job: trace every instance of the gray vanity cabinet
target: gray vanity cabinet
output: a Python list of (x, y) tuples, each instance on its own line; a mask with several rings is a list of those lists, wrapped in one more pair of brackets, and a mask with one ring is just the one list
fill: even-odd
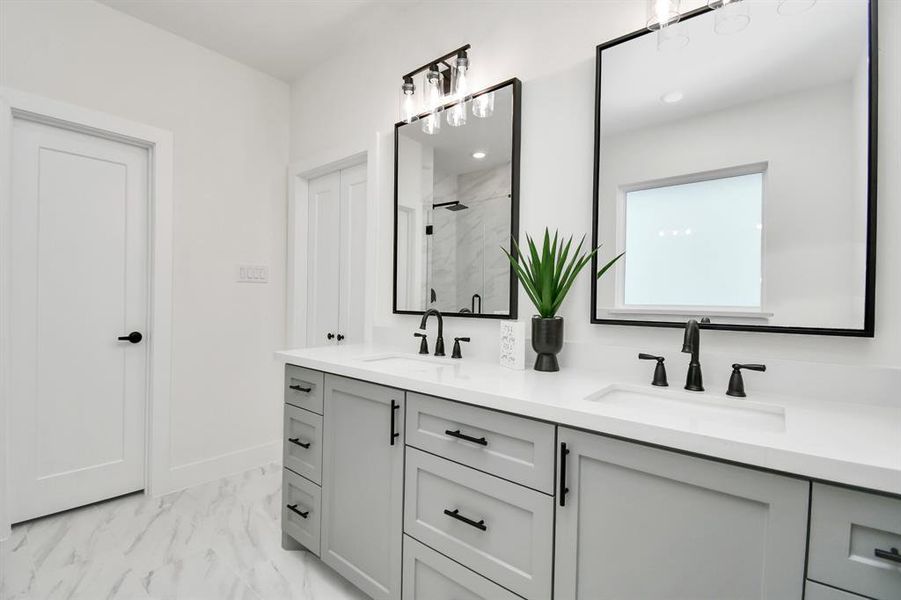
[(720, 463), (559, 427), (558, 432), (558, 485), (569, 490), (558, 489), (556, 513), (555, 600), (586, 599), (641, 598), (646, 600), (679, 598), (720, 599), (801, 598), (803, 591), (809, 482)]
[(321, 559), (375, 600), (400, 600), (402, 562), (403, 458), (404, 454), (403, 421), (405, 396), (403, 391), (326, 374), (324, 384)]

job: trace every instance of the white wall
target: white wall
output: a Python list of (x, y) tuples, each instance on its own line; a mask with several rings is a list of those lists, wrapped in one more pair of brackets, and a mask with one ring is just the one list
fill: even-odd
[[(0, 2), (0, 85), (116, 115), (174, 132), (174, 212), (173, 353), (170, 448), (166, 449), (172, 471), (157, 493), (251, 467), (278, 458), (281, 411), (279, 367), (271, 355), (285, 340), (285, 223), (290, 89), (286, 84), (95, 2), (4, 2)], [(265, 264), (271, 268), (269, 285), (237, 284), (235, 268), (238, 263)]]
[[(379, 27), (395, 27), (383, 48), (356, 48), (323, 64), (293, 85), (291, 159), (304, 159), (322, 153), (324, 148), (372, 148), (380, 160), (378, 198), (370, 226), (376, 228), (376, 264), (370, 296), (376, 304), (372, 321), (379, 335), (396, 336), (415, 351), (415, 341), (409, 336), (416, 318), (391, 315), (392, 245), (392, 123), (397, 117), (397, 91), (402, 73), (465, 42), (472, 43), (471, 59), (479, 88), (515, 75), (523, 81), (521, 183), (521, 232), (539, 232), (545, 225), (579, 235), (590, 232), (594, 123), (595, 45), (644, 26), (644, 2), (612, 1), (592, 2), (502, 3), (467, 3), (465, 12), (457, 10), (459, 3), (426, 3), (436, 29), (412, 25), (425, 22), (413, 6), (405, 23), (378, 23)], [(735, 360), (773, 361), (780, 359), (890, 366), (901, 365), (901, 279), (901, 240), (890, 229), (901, 217), (901, 37), (891, 34), (901, 28), (901, 2), (880, 2), (880, 49), (879, 218), (882, 225), (878, 248), (876, 339), (727, 332), (704, 332), (704, 355), (721, 354), (723, 365)], [(613, 349), (625, 356), (635, 351), (672, 352), (674, 380), (681, 376), (681, 330), (591, 325), (589, 321), (589, 281), (587, 275), (581, 278), (563, 307), (568, 345), (563, 357), (564, 364), (601, 362), (599, 349)], [(468, 355), (492, 360), (497, 354), (497, 323), (454, 319), (447, 324), (449, 335), (472, 335)], [(526, 297), (520, 293), (520, 319), (526, 319), (533, 313)], [(725, 385), (728, 374), (706, 371), (705, 376), (717, 385)], [(379, 141), (369, 144), (374, 132), (379, 132)], [(699, 3), (683, 3), (689, 10)]]

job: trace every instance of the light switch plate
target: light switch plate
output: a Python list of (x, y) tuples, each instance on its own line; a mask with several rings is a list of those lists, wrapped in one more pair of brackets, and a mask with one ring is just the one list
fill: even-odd
[(237, 270), (237, 281), (240, 283), (268, 283), (269, 277), (269, 268), (265, 265), (238, 265)]

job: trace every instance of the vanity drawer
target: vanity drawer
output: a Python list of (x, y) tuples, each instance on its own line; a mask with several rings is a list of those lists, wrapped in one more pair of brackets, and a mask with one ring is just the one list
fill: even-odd
[(525, 598), (543, 600), (552, 596), (553, 497), (408, 447), (406, 459), (404, 531), (416, 539)]
[(282, 520), (282, 530), (317, 556), (320, 556), (320, 524), (321, 488), (315, 484), (287, 469), (283, 469), (283, 497)]
[(321, 485), (322, 445), (322, 416), (286, 403), (284, 413), (283, 466)]
[(814, 484), (812, 495), (808, 577), (822, 583), (879, 600), (896, 600), (901, 598), (901, 555), (897, 560), (877, 555), (891, 552), (893, 547), (901, 551), (901, 500), (822, 484)]
[(285, 402), (314, 412), (319, 414), (323, 414), (323, 394), (324, 376), (322, 372), (291, 365), (286, 365), (285, 372)]
[(867, 600), (865, 597), (854, 594), (816, 583), (810, 580), (806, 581), (804, 600)]
[(409, 392), (407, 399), (406, 428), (407, 444), (549, 494), (554, 494), (554, 473), (555, 429), (554, 425)]
[(403, 555), (403, 587), (402, 600), (522, 600), (514, 594), (424, 545), (409, 536), (405, 536)]

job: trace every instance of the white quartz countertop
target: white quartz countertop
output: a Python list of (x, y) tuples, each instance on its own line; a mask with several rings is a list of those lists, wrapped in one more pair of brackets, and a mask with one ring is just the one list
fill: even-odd
[[(611, 372), (565, 369), (555, 373), (510, 370), (493, 363), (422, 356), (373, 345), (343, 345), (276, 352), (278, 359), (290, 364), (556, 423), (582, 429), (806, 477), (901, 495), (901, 407), (819, 401), (810, 399), (750, 393), (746, 399), (732, 399), (720, 391), (684, 392), (678, 384), (667, 388), (624, 384)], [(696, 419), (679, 410), (680, 404), (667, 402), (668, 398), (696, 401), (707, 407), (727, 413), (736, 405), (752, 409), (748, 414), (778, 417), (778, 421), (742, 422), (741, 413), (734, 419)], [(628, 401), (609, 402), (598, 400), (598, 391), (622, 385), (628, 391), (646, 393), (662, 401), (648, 406), (630, 406)]]

